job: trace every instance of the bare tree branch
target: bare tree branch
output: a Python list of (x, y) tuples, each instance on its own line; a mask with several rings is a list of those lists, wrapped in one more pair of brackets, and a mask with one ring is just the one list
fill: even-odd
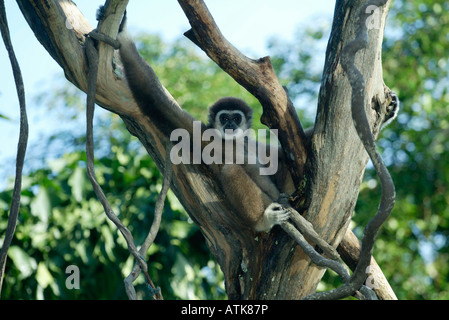
[(333, 260), (337, 260), (340, 257), (337, 251), (330, 245), (322, 239), (314, 229), (312, 224), (308, 221), (295, 210), (292, 208), (288, 208), (291, 212), (291, 219), (302, 234), (307, 237), (313, 242), (321, 248), (325, 254)]
[(357, 290), (362, 286), (367, 277), (367, 268), (370, 264), (372, 251), (376, 237), (380, 227), (389, 215), (394, 206), (395, 198), (395, 190), (393, 181), (376, 147), (373, 135), (366, 115), (365, 106), (365, 81), (363, 76), (357, 68), (354, 62), (355, 56), (358, 51), (367, 47), (368, 43), (368, 36), (366, 22), (367, 17), (366, 12), (367, 7), (372, 5), (379, 6), (384, 6), (387, 0), (372, 0), (363, 6), (359, 12), (359, 18), (356, 30), (356, 39), (347, 44), (342, 52), (341, 61), (342, 66), (346, 73), (352, 88), (352, 94), (351, 107), (353, 123), (362, 142), (371, 159), (380, 179), (382, 187), (382, 193), (380, 205), (377, 213), (368, 224), (365, 228), (361, 252), (357, 266), (351, 278), (339, 288), (328, 292), (321, 292), (310, 296), (310, 298), (319, 299), (340, 299), (353, 294)]
[[(130, 253), (134, 256), (139, 267), (145, 274), (147, 282), (152, 288), (154, 290), (153, 295), (156, 299), (162, 299), (161, 293), (156, 289), (149, 276), (147, 271), (148, 267), (146, 262), (135, 246), (132, 234), (129, 230), (120, 220), (114, 212), (111, 207), (101, 187), (98, 183), (95, 174), (94, 164), (93, 137), (93, 122), (95, 103), (95, 95), (97, 87), (97, 80), (99, 59), (97, 50), (93, 39), (89, 35), (86, 39), (86, 52), (88, 64), (88, 77), (87, 108), (86, 152), (87, 158), (87, 169), (88, 175), (97, 197), (104, 207), (106, 215), (116, 226), (122, 234), (126, 241)], [(115, 41), (111, 40), (106, 34), (101, 39), (111, 45), (118, 45)]]
[[(365, 281), (376, 294), (380, 300), (397, 300), (397, 297), (373, 256), (371, 260), (369, 268), (369, 278)], [(344, 238), (337, 249), (341, 255), (342, 259), (352, 271), (354, 271), (359, 260), (361, 248), (360, 241), (350, 229), (348, 229)]]
[[(289, 234), (300, 246), (304, 251), (311, 259), (313, 263), (320, 267), (324, 268), (328, 268), (336, 272), (341, 278), (344, 283), (350, 281), (350, 276), (345, 268), (342, 263), (336, 260), (327, 259), (317, 252), (307, 241), (301, 233), (293, 226), (288, 222), (282, 225), (283, 230)], [(353, 293), (355, 295), (360, 299), (378, 300), (376, 294), (367, 287), (361, 286), (360, 290), (361, 294)], [(305, 297), (303, 300), (314, 299), (315, 295), (310, 295), (312, 296)]]
[[(172, 180), (172, 176), (173, 172), (170, 159), (170, 154), (171, 153), (167, 152), (166, 159), (166, 165), (164, 174), (164, 178), (162, 188), (156, 201), (154, 216), (153, 222), (149, 232), (144, 242), (141, 246), (139, 250), (140, 256), (144, 257), (150, 247), (153, 243), (159, 230), (161, 220), (162, 216), (165, 199), (170, 186)], [(136, 293), (134, 288), (132, 284), (137, 278), (140, 273), (141, 269), (140, 265), (136, 263), (131, 273), (124, 280), (125, 284), (125, 288), (128, 296), (130, 300), (136, 300)], [(171, 150), (168, 147), (167, 150)]]
[(22, 76), (19, 64), (15, 55), (13, 47), (11, 42), (5, 7), (4, 0), (0, 0), (0, 28), (5, 46), (8, 52), (13, 72), (19, 101), (20, 113), (20, 132), (17, 153), (15, 179), (13, 193), (8, 222), (2, 247), (0, 253), (0, 295), (1, 293), (7, 257), (7, 253), (14, 235), (18, 218), (20, 205), (22, 178), (22, 174), (28, 139), (28, 122), (27, 118), (24, 85)]
[[(83, 45), (86, 35), (94, 29), (80, 11), (73, 1), (60, 1), (54, 0), (43, 2), (39, 0), (16, 0), (26, 19), (33, 29), (37, 38), (49, 53), (62, 68), (67, 79), (81, 90), (87, 93), (87, 64)], [(99, 42), (99, 70), (97, 84), (96, 103), (104, 108), (123, 116), (135, 116), (142, 113), (132, 99), (131, 93), (121, 77), (116, 76), (118, 71), (112, 67), (112, 55), (114, 51), (110, 46)], [(117, 35), (108, 30), (117, 30), (126, 7), (128, 0), (114, 0), (108, 10), (112, 11), (113, 17), (108, 18), (101, 26), (100, 32), (113, 38)], [(51, 23), (44, 23), (40, 21), (51, 21)]]

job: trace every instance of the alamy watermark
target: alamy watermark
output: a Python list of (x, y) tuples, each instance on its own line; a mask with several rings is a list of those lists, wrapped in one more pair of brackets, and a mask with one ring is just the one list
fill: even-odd
[[(225, 131), (226, 136), (234, 136), (234, 139), (223, 139), (221, 133), (216, 129), (207, 129), (202, 132), (202, 125), (201, 121), (193, 121), (192, 138), (188, 131), (182, 128), (173, 130), (170, 136), (170, 141), (177, 142), (172, 148), (170, 152), (170, 160), (174, 165), (183, 164), (256, 164), (260, 165), (259, 171), (260, 175), (272, 175), (276, 173), (278, 169), (278, 149), (277, 130), (268, 131), (260, 128), (257, 132), (258, 143), (255, 138), (255, 130), (251, 129), (244, 131), (240, 129)], [(269, 143), (263, 143), (268, 140), (267, 133), (269, 131)], [(203, 147), (202, 146), (203, 142), (210, 142)]]
[(66, 268), (65, 273), (70, 275), (66, 278), (65, 284), (67, 289), (72, 290), (74, 289), (79, 290), (80, 288), (80, 271), (78, 266), (74, 265), (71, 265)]
[(373, 273), (371, 270), (372, 266), (368, 266), (365, 271), (368, 276), (365, 282), (365, 285), (369, 288), (373, 290), (376, 290), (380, 288), (380, 287), (379, 283), (375, 280), (374, 276), (372, 275)]
[(366, 14), (370, 14), (370, 15), (366, 20), (365, 24), (368, 30), (376, 29), (380, 29), (381, 27), (381, 16), (380, 7), (373, 5), (368, 5), (365, 11)]

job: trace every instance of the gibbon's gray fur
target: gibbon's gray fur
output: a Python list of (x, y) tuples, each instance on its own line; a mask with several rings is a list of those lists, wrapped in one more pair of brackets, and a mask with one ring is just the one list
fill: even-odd
[[(230, 164), (225, 164), (217, 167), (217, 174), (228, 200), (241, 219), (243, 226), (249, 226), (256, 231), (269, 231), (274, 225), (284, 223), (289, 217), (289, 213), (277, 202), (282, 193), (292, 194), (295, 190), (292, 179), (283, 159), (284, 155), (282, 150), (279, 146), (278, 153), (279, 157), (277, 174), (270, 176), (260, 175), (260, 164)], [(190, 114), (174, 106), (161, 106), (154, 100), (152, 86), (162, 86), (157, 80), (153, 70), (139, 54), (134, 43), (126, 30), (126, 11), (117, 38), (120, 43), (120, 55), (124, 68), (126, 79), (134, 98), (142, 111), (156, 123), (163, 133), (169, 135), (174, 129), (183, 128), (191, 133), (194, 119)], [(234, 134), (226, 135), (226, 129), (245, 131), (251, 127), (253, 115), (252, 109), (242, 100), (230, 96), (219, 100), (209, 108), (209, 124), (202, 129), (215, 128), (220, 132), (223, 140), (238, 138)], [(396, 97), (393, 101), (394, 106), (386, 117), (385, 124), (391, 122), (397, 114), (399, 103)], [(310, 128), (305, 132), (309, 138), (314, 129)], [(101, 7), (98, 12), (98, 18), (102, 17)], [(258, 147), (265, 146), (258, 142)]]
[[(278, 160), (278, 169), (274, 176), (260, 175), (261, 163), (249, 164), (247, 160), (242, 164), (224, 164), (220, 174), (220, 180), (228, 200), (243, 219), (247, 223), (256, 231), (269, 231), (274, 225), (284, 223), (289, 217), (289, 211), (284, 208), (277, 202), (283, 192), (292, 192), (293, 183), (286, 169), (281, 164), (282, 158)], [(242, 100), (232, 97), (226, 97), (220, 99), (209, 108), (209, 123), (207, 127), (217, 129), (220, 133), (223, 140), (233, 140), (234, 151), (238, 143), (245, 143), (245, 155), (249, 152), (248, 145), (251, 138), (246, 136), (240, 136), (252, 127), (253, 110)], [(266, 144), (256, 142), (256, 148), (267, 148)], [(278, 154), (282, 154), (282, 150), (278, 150)], [(289, 190), (285, 189), (290, 186)]]
[[(225, 193), (231, 205), (239, 215), (242, 226), (250, 226), (257, 231), (268, 231), (276, 224), (283, 223), (289, 216), (289, 212), (276, 202), (280, 195), (280, 189), (274, 181), (288, 181), (288, 179), (279, 176), (287, 171), (278, 169), (278, 178), (260, 175), (260, 164), (248, 164), (245, 160), (245, 164), (224, 164), (217, 167), (217, 173)], [(191, 134), (194, 119), (190, 114), (179, 108), (171, 107), (162, 107), (154, 100), (152, 86), (163, 86), (158, 82), (151, 79), (157, 79), (153, 70), (139, 54), (134, 43), (126, 30), (126, 14), (124, 15), (117, 39), (120, 43), (119, 51), (127, 82), (135, 100), (143, 112), (155, 122), (164, 134), (170, 135), (174, 129), (184, 128)], [(226, 129), (240, 129), (244, 131), (252, 126), (252, 109), (240, 99), (228, 97), (220, 99), (210, 108), (209, 119), (209, 128), (213, 127), (224, 133)], [(103, 10), (99, 9), (97, 17), (101, 18)], [(221, 137), (226, 140), (226, 133)]]

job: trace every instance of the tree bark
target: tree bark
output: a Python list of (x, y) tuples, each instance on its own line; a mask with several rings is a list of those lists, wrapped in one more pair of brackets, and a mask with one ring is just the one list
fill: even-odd
[[(363, 175), (368, 160), (368, 156), (354, 128), (350, 115), (351, 89), (340, 64), (340, 56), (342, 48), (354, 38), (354, 29), (358, 12), (365, 1), (337, 1), (336, 5), (332, 30), (326, 54), (326, 60), (320, 92), (315, 128), (311, 143), (311, 150), (309, 154), (307, 168), (307, 181), (310, 182), (308, 192), (312, 197), (310, 204), (305, 216), (314, 226), (320, 235), (331, 244), (338, 245), (346, 232), (354, 209)], [(381, 9), (379, 28), (371, 30), (368, 34), (370, 38), (368, 48), (363, 53), (356, 56), (355, 63), (365, 78), (366, 84), (366, 111), (374, 136), (377, 137), (380, 130), (381, 118), (376, 110), (381, 110), (380, 106), (385, 105), (388, 91), (383, 82), (381, 56), (383, 34), (389, 3)]]
[[(202, 1), (179, 1), (192, 23), (190, 38), (204, 50), (208, 50), (211, 58), (260, 100), (264, 109), (264, 123), (281, 131), (280, 140), (289, 157), (289, 165), (296, 183), (305, 187), (307, 200), (301, 199), (300, 204), (307, 202), (308, 207), (304, 214), (321, 236), (336, 248), (346, 232), (353, 212), (368, 157), (353, 127), (350, 112), (350, 87), (339, 61), (342, 47), (353, 38), (356, 15), (364, 0), (337, 1), (333, 27), (327, 51), (314, 134), (309, 145), (289, 99), (273, 72), (268, 58), (250, 61), (240, 54), (227, 55), (234, 52), (231, 45), (226, 52), (213, 52), (224, 43), (222, 39), (208, 49), (204, 39), (221, 36), (210, 15), (208, 28), (198, 28), (193, 17), (199, 7), (204, 17), (208, 16), (207, 8), (202, 7)], [(284, 231), (276, 226), (270, 233), (257, 233), (242, 226), (237, 215), (226, 201), (223, 191), (212, 171), (205, 165), (181, 165), (174, 166), (172, 189), (191, 217), (200, 228), (212, 253), (219, 263), (224, 274), (227, 294), (230, 299), (298, 299), (313, 293), (325, 270), (314, 266), (309, 258)], [(84, 35), (93, 29), (73, 3), (67, 0), (17, 0), (22, 12), (41, 43), (64, 70), (66, 77), (81, 90), (87, 91), (87, 71), (83, 45)], [(114, 50), (106, 44), (99, 43), (100, 60), (96, 101), (99, 105), (121, 116), (129, 131), (140, 140), (161, 171), (165, 171), (165, 159), (169, 137), (138, 108), (120, 71), (112, 65)], [(367, 86), (367, 112), (374, 134), (378, 134), (383, 114), (379, 112), (388, 100), (382, 77), (381, 52), (384, 25), (389, 5), (381, 9), (380, 28), (370, 31), (370, 47), (355, 59), (366, 80)], [(100, 31), (114, 37), (128, 1), (110, 0), (108, 8), (113, 14), (100, 25)], [(163, 103), (180, 108), (175, 100), (156, 79), (155, 90)], [(239, 72), (241, 66), (247, 66), (246, 72)], [(72, 28), (66, 28), (68, 20)]]

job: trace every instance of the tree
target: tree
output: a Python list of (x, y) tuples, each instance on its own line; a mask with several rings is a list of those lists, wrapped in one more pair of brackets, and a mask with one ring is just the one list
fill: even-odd
[[(202, 1), (179, 1), (191, 23), (193, 29), (186, 34), (224, 70), (258, 99), (264, 109), (261, 121), (273, 129), (278, 129), (281, 144), (288, 155), (288, 164), (298, 189), (297, 200), (294, 205), (311, 223), (325, 241), (337, 247), (345, 235), (355, 204), (368, 157), (351, 121), (351, 87), (340, 64), (341, 50), (352, 40), (361, 19), (358, 14), (365, 5), (361, 0), (351, 4), (337, 1), (333, 29), (328, 48), (314, 133), (309, 146), (292, 104), (272, 69), (269, 57), (255, 61), (244, 57), (223, 38)], [(280, 228), (268, 234), (260, 234), (236, 228), (230, 220), (232, 208), (226, 202), (219, 185), (205, 165), (194, 166), (180, 165), (174, 169), (172, 189), (206, 238), (206, 243), (224, 272), (227, 293), (230, 298), (276, 299), (292, 299), (304, 297), (313, 293), (324, 271), (311, 262), (309, 256)], [(85, 35), (93, 29), (70, 2), (48, 1), (44, 7), (39, 1), (18, 1), (24, 15), (39, 40), (64, 70), (67, 78), (83, 91), (87, 91), (87, 66), (83, 46)], [(165, 159), (169, 137), (163, 134), (158, 126), (132, 102), (131, 94), (121, 78), (116, 76), (111, 63), (114, 53), (113, 49), (104, 43), (99, 43), (99, 73), (96, 103), (121, 117), (132, 134), (137, 136), (163, 173), (168, 169)], [(368, 117), (375, 137), (379, 132), (389, 91), (384, 85), (380, 58), (383, 30), (389, 1), (386, 6), (376, 10), (378, 26), (370, 31), (370, 39), (365, 54), (356, 57), (356, 63), (367, 81), (366, 94)], [(121, 17), (128, 1), (108, 1), (107, 18), (101, 26), (99, 31), (112, 37), (116, 34)], [(177, 107), (177, 103), (155, 78), (155, 92), (161, 98), (155, 102)], [(68, 20), (73, 29), (64, 28)], [(355, 247), (347, 242), (346, 246)]]
[[(447, 299), (447, 269), (446, 264), (448, 248), (446, 220), (448, 204), (446, 195), (447, 185), (447, 160), (448, 147), (444, 128), (448, 118), (446, 53), (448, 49), (447, 35), (448, 7), (447, 1), (416, 1), (412, 3), (395, 0), (389, 13), (382, 53), (384, 69), (384, 80), (400, 95), (401, 109), (397, 120), (383, 130), (378, 143), (397, 187), (397, 203), (376, 244), (374, 256), (389, 280), (399, 299)], [(326, 45), (330, 26), (319, 24), (305, 25), (299, 29), (301, 41), (282, 43), (275, 39), (271, 40), (273, 64), (279, 76), (289, 88), (289, 92), (293, 99), (299, 96), (299, 101), (308, 111), (310, 103), (314, 106), (322, 72), (320, 57), (315, 55), (321, 45)], [(354, 231), (359, 237), (372, 214), (372, 209), (377, 205), (380, 189), (372, 169), (368, 166), (353, 218)], [(330, 273), (326, 273), (326, 288), (329, 281)]]
[[(399, 93), (402, 107), (399, 119), (385, 130), (379, 144), (384, 151), (384, 156), (394, 180), (398, 187), (397, 205), (383, 231), (384, 238), (375, 254), (385, 273), (390, 275), (391, 281), (402, 283), (395, 292), (403, 299), (448, 299), (447, 277), (448, 227), (449, 201), (447, 197), (448, 183), (448, 169), (447, 162), (449, 147), (447, 142), (448, 104), (448, 72), (447, 63), (449, 20), (449, 3), (445, 1), (423, 1), (410, 2), (397, 0), (389, 13), (391, 24), (383, 48), (384, 76), (387, 83), (394, 83), (393, 89)], [(356, 223), (363, 226), (366, 221), (366, 208), (375, 205), (371, 197), (377, 197), (379, 186), (366, 184), (362, 188), (354, 219)], [(368, 170), (367, 181), (374, 181)], [(395, 262), (382, 264), (383, 261)]]

